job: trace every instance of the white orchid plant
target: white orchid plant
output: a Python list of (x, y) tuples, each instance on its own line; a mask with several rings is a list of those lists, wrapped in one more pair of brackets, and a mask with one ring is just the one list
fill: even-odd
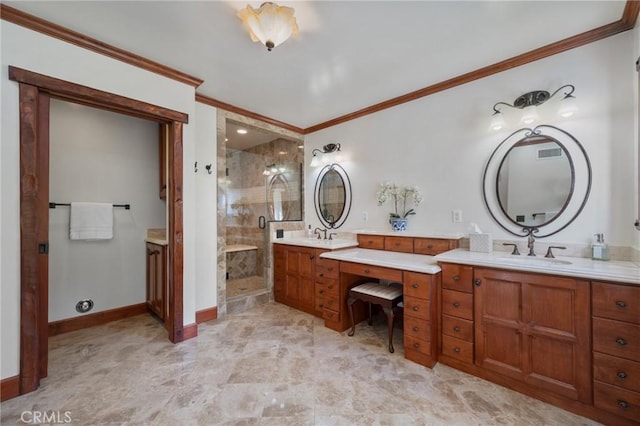
[[(416, 214), (415, 209), (424, 199), (420, 190), (417, 186), (406, 186), (402, 187), (390, 182), (385, 182), (380, 184), (377, 194), (378, 205), (381, 206), (390, 200), (393, 203), (394, 211), (390, 213), (390, 220), (398, 218), (407, 218), (408, 216)], [(410, 207), (412, 203), (414, 207)]]

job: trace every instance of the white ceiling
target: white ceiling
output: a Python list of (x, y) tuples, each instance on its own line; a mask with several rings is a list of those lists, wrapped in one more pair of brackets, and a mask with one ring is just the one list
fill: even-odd
[(600, 26), (620, 20), (626, 1), (297, 1), (281, 0), (278, 4), (294, 7), (301, 34), (268, 52), (263, 46), (252, 42), (235, 13), (248, 4), (258, 8), (261, 2), (231, 1), (8, 1), (8, 5), (204, 80), (197, 93), (302, 128), (306, 128), (491, 64)]

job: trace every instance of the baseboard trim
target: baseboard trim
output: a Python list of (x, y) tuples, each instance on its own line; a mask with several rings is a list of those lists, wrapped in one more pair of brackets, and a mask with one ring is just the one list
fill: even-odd
[(198, 324), (212, 320), (218, 319), (217, 318), (217, 307), (215, 306), (211, 308), (207, 308), (196, 312), (196, 323)]
[(195, 323), (183, 326), (183, 341), (186, 340), (196, 337), (198, 333), (198, 325)]
[(0, 380), (0, 401), (5, 401), (16, 397), (20, 395), (20, 377), (19, 375)]
[(143, 314), (148, 313), (146, 303), (138, 303), (140, 304), (131, 305), (104, 311), (72, 318), (56, 321), (49, 323), (49, 336), (52, 336), (104, 324), (114, 321)]

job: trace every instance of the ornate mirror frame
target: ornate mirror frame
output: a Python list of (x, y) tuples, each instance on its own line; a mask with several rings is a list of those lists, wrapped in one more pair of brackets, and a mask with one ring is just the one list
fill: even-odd
[[(352, 199), (352, 193), (350, 180), (345, 170), (338, 164), (334, 163), (334, 164), (327, 165), (321, 169), (316, 180), (314, 195), (314, 204), (317, 216), (323, 226), (329, 229), (336, 229), (343, 225), (349, 215)], [(321, 198), (322, 182), (327, 173), (332, 171), (337, 172), (344, 184), (345, 199), (343, 208), (339, 216), (332, 221), (324, 217), (322, 213), (320, 204)]]
[[(538, 238), (547, 237), (555, 234), (568, 227), (582, 211), (588, 199), (592, 183), (592, 173), (590, 161), (584, 148), (577, 139), (565, 131), (554, 126), (548, 125), (540, 125), (532, 129), (524, 128), (516, 131), (501, 142), (491, 155), (485, 167), (483, 175), (483, 200), (492, 218), (505, 230), (514, 235), (522, 237), (533, 235)], [(519, 223), (507, 216), (498, 199), (497, 182), (499, 172), (505, 158), (517, 143), (530, 139), (544, 137), (558, 144), (567, 156), (572, 170), (573, 178), (572, 187), (567, 201), (556, 216), (543, 224), (530, 226)]]

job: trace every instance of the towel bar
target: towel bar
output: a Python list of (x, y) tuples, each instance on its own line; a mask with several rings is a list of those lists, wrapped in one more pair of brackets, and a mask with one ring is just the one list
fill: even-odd
[[(58, 203), (50, 202), (49, 204), (49, 208), (54, 209), (58, 206), (69, 206), (72, 204), (70, 203)], [(123, 208), (127, 210), (130, 210), (130, 204), (113, 204), (114, 209), (115, 208)]]

